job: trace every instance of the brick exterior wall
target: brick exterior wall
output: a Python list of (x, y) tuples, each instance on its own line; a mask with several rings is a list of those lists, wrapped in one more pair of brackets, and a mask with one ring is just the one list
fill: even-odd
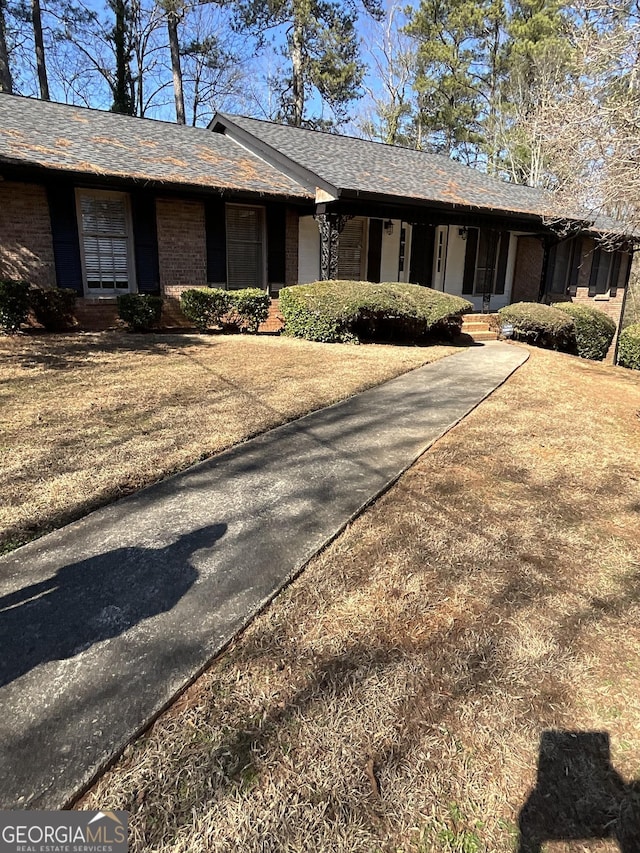
[(204, 203), (198, 201), (157, 198), (156, 205), (160, 281), (162, 293), (175, 297), (187, 286), (202, 286), (207, 284), (207, 265)]
[(54, 256), (48, 203), (45, 189), (41, 185), (1, 181), (0, 186), (0, 278), (22, 279), (42, 287), (52, 287), (56, 285)]
[(534, 237), (520, 236), (517, 240), (517, 250), (511, 298), (511, 302), (538, 302), (544, 252), (542, 241)]
[(294, 285), (298, 283), (299, 217), (298, 211), (291, 208), (287, 208), (286, 215), (285, 242), (285, 285)]

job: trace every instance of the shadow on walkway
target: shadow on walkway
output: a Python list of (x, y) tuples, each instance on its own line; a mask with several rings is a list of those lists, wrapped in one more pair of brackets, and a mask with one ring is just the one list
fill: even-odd
[(118, 636), (145, 619), (172, 609), (198, 578), (198, 573), (189, 560), (191, 555), (201, 549), (209, 548), (226, 534), (227, 524), (215, 524), (184, 534), (175, 543), (159, 549), (134, 547), (116, 549), (63, 567), (50, 579), (25, 587), (0, 598), (0, 686), (6, 685), (43, 662), (71, 658), (98, 642)]
[(599, 839), (611, 839), (616, 840), (622, 853), (638, 853), (640, 849), (640, 781), (626, 784), (611, 764), (609, 736), (607, 732), (577, 732), (548, 730), (542, 733), (539, 750), (538, 775), (536, 785), (523, 807), (519, 817), (520, 834), (519, 853), (540, 853), (543, 844), (549, 841), (585, 841)]

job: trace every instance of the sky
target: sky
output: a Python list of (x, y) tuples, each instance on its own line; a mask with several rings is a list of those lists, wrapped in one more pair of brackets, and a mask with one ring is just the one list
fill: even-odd
[[(269, 82), (283, 67), (285, 60), (281, 53), (285, 38), (284, 28), (268, 32), (268, 42), (258, 54), (254, 41), (242, 33), (234, 33), (229, 29), (229, 15), (217, 6), (206, 4), (200, 17), (201, 34), (213, 30), (224, 34), (223, 44), (232, 46), (243, 57), (244, 79), (233, 88), (233, 93), (218, 97), (212, 105), (219, 109), (267, 118), (272, 114), (276, 103), (273, 87)], [(49, 47), (47, 54), (52, 99), (108, 110), (112, 103), (109, 89), (89, 58), (93, 54), (105, 57), (105, 66), (109, 65), (107, 44), (102, 44), (88, 33), (81, 35), (79, 48), (72, 49), (57, 40), (53, 49), (53, 32), (64, 24), (55, 13), (58, 4), (41, 0), (43, 9), (43, 24)], [(171, 121), (176, 120), (168, 49), (162, 44), (166, 39), (164, 27), (160, 22), (158, 30), (149, 36), (149, 62), (153, 66), (148, 78), (147, 95), (153, 95), (152, 104), (145, 112), (147, 116)], [(33, 56), (33, 46), (28, 37), (29, 27), (22, 24), (22, 32), (15, 33), (10, 57), (16, 90), (22, 94), (37, 96), (38, 92)], [(371, 55), (380, 36), (380, 27), (364, 15), (358, 25), (358, 36), (362, 42), (362, 59), (371, 66)], [(92, 0), (73, 0), (106, 21), (109, 16), (108, 5)], [(206, 124), (213, 110), (211, 105), (199, 109), (198, 124)], [(366, 98), (354, 102), (352, 112), (354, 117), (366, 112)], [(185, 86), (188, 95), (192, 90), (189, 61), (184, 59)], [(377, 90), (378, 84), (371, 72), (365, 81), (365, 89)], [(320, 100), (310, 100), (309, 109), (316, 115), (321, 109)], [(395, 0), (383, 0), (386, 7), (408, 5)], [(193, 111), (187, 103), (187, 122), (193, 121)], [(358, 126), (352, 121), (349, 126), (352, 130)]]

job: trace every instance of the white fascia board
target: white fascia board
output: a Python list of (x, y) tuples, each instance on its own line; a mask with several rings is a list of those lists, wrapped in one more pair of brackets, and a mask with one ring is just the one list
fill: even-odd
[(210, 130), (217, 125), (224, 126), (224, 135), (273, 167), (295, 180), (307, 189), (317, 194), (318, 190), (323, 190), (331, 196), (331, 200), (336, 200), (340, 194), (339, 189), (323, 179), (318, 175), (297, 163), (284, 154), (237, 125), (224, 114), (216, 114), (209, 125)]

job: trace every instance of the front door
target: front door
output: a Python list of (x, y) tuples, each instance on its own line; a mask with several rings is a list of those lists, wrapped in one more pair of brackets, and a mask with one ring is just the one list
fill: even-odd
[(419, 223), (413, 226), (412, 232), (409, 282), (431, 287), (432, 281), (434, 254), (435, 227)]

